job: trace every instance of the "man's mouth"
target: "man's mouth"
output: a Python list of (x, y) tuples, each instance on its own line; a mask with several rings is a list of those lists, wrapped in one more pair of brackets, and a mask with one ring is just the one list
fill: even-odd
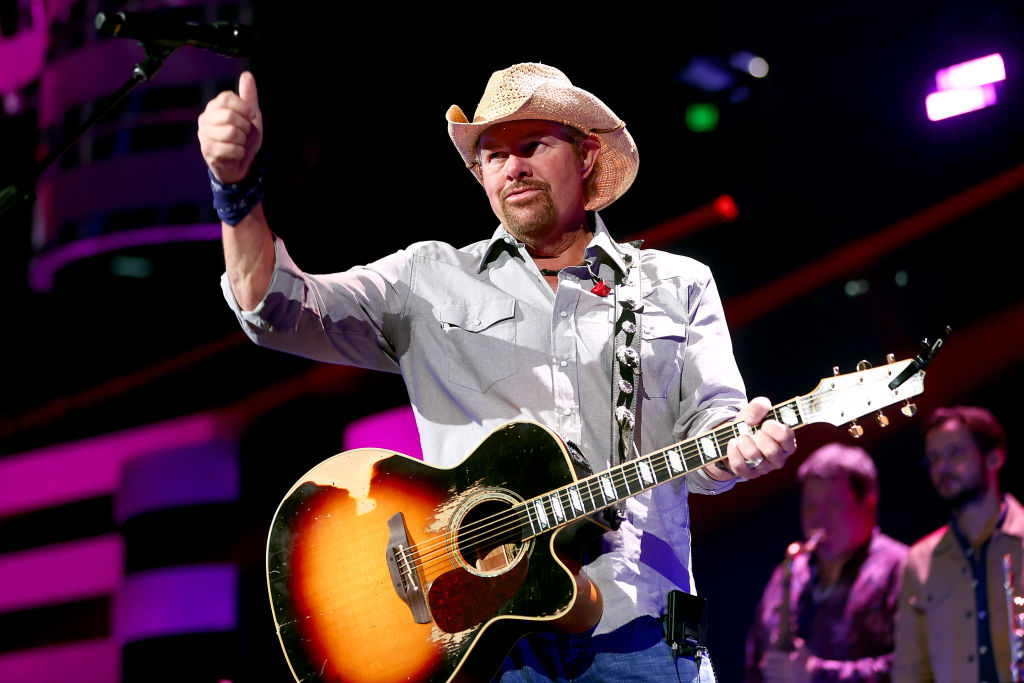
[(513, 202), (524, 201), (537, 195), (543, 193), (547, 188), (543, 185), (525, 185), (519, 184), (507, 190), (503, 193), (502, 200)]
[(515, 190), (506, 195), (505, 200), (511, 202), (523, 201), (541, 193), (541, 190), (537, 188), (523, 188), (521, 189)]

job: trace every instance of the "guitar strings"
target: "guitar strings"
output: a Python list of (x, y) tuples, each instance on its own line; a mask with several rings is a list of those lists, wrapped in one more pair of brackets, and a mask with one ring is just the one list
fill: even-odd
[[(625, 498), (706, 465), (721, 460), (723, 456), (707, 460), (700, 456), (700, 447), (695, 441), (688, 445), (682, 442), (627, 463), (613, 470), (600, 473), (514, 506), (464, 527), (455, 545), (471, 547), (483, 539), (492, 545), (525, 540), (535, 537), (540, 533), (524, 537), (518, 533), (503, 539), (495, 531), (503, 535), (521, 529), (521, 512), (541, 498), (557, 497), (563, 511), (572, 507), (571, 496), (568, 491), (569, 487), (575, 485), (594, 500), (593, 490), (595, 485), (600, 489), (600, 477), (608, 476), (616, 488), (622, 483), (630, 493)], [(419, 552), (421, 560), (411, 563), (416, 568), (428, 568), (437, 563), (431, 562), (439, 556), (431, 553), (443, 546), (443, 559), (448, 560), (449, 549), (447, 540), (442, 539), (432, 547), (428, 544), (410, 546), (406, 553)], [(701, 458), (701, 464), (673, 474), (666, 458), (668, 453), (676, 449), (685, 460), (695, 455)], [(635, 466), (641, 461), (646, 462), (652, 469), (655, 480), (645, 487), (643, 474)], [(734, 423), (712, 431), (710, 435), (719, 438), (719, 432), (731, 431), (735, 437), (739, 435)], [(777, 418), (779, 409), (792, 403), (803, 401), (802, 397), (773, 407), (768, 417)], [(556, 521), (554, 529), (583, 516), (578, 515), (570, 519), (563, 515), (562, 521)], [(669, 479), (658, 481), (665, 472), (670, 475)], [(640, 490), (634, 492), (632, 485), (640, 485)], [(654, 460), (661, 455), (661, 466)], [(596, 511), (611, 504), (594, 507)]]
[[(440, 566), (451, 568), (459, 566), (449, 558), (452, 553), (462, 554), (460, 549), (482, 541), (492, 542), (505, 536), (501, 544), (521, 542), (559, 528), (583, 515), (567, 518), (532, 535), (523, 535), (521, 519), (528, 506), (536, 504), (541, 498), (556, 496), (565, 509), (572, 509), (568, 488), (574, 485), (596, 503), (595, 488), (601, 493), (600, 477), (608, 477), (616, 489), (622, 484), (630, 492), (625, 498), (691, 472), (699, 467), (722, 459), (722, 457), (705, 460), (700, 454), (697, 436), (647, 455), (640, 459), (648, 463), (655, 475), (652, 486), (642, 487), (643, 479), (635, 467), (638, 460), (632, 460), (614, 469), (601, 472), (545, 494), (517, 504), (512, 507), (476, 521), (464, 527), (454, 544), (450, 544), (445, 534), (432, 537), (429, 541), (402, 549), (402, 558), (409, 569), (421, 569), (425, 572)], [(684, 470), (673, 473), (666, 454), (674, 450), (685, 460), (697, 456), (702, 464), (690, 466), (684, 464)], [(814, 401), (800, 397), (774, 407), (767, 417), (778, 419), (778, 410), (795, 402), (800, 409), (808, 406)], [(734, 436), (740, 435), (734, 422), (704, 434), (720, 439), (723, 433), (731, 431)], [(594, 512), (613, 504), (615, 500), (595, 507)], [(657, 481), (665, 472), (672, 476), (662, 481)], [(641, 484), (641, 489), (634, 491), (630, 485)]]
[[(601, 494), (601, 477), (608, 477), (616, 491), (621, 483), (630, 492), (625, 498), (691, 472), (702, 466), (721, 460), (725, 455), (706, 460), (701, 454), (701, 447), (696, 437), (623, 464), (613, 469), (589, 476), (574, 483), (518, 504), (465, 526), (452, 545), (445, 536), (439, 536), (424, 544), (414, 544), (403, 550), (405, 560), (411, 568), (426, 571), (442, 564), (453, 565), (449, 556), (452, 552), (461, 554), (461, 547), (474, 547), (485, 541), (489, 547), (528, 540), (550, 530), (556, 529), (584, 515), (577, 515), (569, 519), (565, 512), (574, 508), (569, 488), (575, 486), (595, 502), (594, 487)], [(562, 508), (562, 519), (538, 533), (526, 536), (518, 533), (523, 527), (522, 518), (528, 507), (541, 499), (556, 497)], [(767, 418), (778, 419), (780, 409), (796, 402), (799, 409), (808, 406), (811, 400), (800, 397), (771, 408)], [(707, 433), (704, 437), (714, 437), (720, 453), (720, 432), (731, 432), (733, 437), (741, 435), (734, 422)], [(684, 469), (673, 474), (667, 455), (675, 449), (684, 460)], [(644, 461), (651, 469), (653, 481), (644, 486), (645, 478), (636, 465)], [(700, 465), (688, 466), (685, 461), (696, 455), (701, 461)], [(595, 512), (613, 504), (615, 500), (592, 510)], [(661, 481), (661, 475), (668, 473), (670, 477)], [(635, 492), (633, 486), (640, 486)]]
[[(608, 477), (617, 491), (621, 484), (629, 491), (625, 498), (688, 473), (702, 466), (722, 459), (722, 457), (705, 460), (701, 455), (697, 439), (713, 435), (718, 441), (725, 432), (740, 435), (734, 422), (703, 434), (652, 453), (638, 460), (632, 460), (616, 468), (598, 473), (518, 504), (465, 526), (452, 545), (445, 534), (435, 536), (426, 542), (401, 549), (403, 562), (408, 569), (421, 569), (425, 572), (440, 566), (451, 568), (459, 566), (449, 558), (452, 553), (461, 554), (461, 547), (470, 547), (481, 541), (488, 541), (491, 546), (525, 541), (549, 531), (553, 531), (583, 516), (564, 517), (553, 526), (531, 535), (523, 535), (522, 516), (530, 506), (545, 498), (556, 497), (564, 510), (573, 509), (569, 488), (576, 485), (577, 491), (589, 496), (592, 503), (596, 503), (595, 488), (601, 493), (601, 477)], [(668, 460), (668, 453), (674, 450), (685, 460), (697, 456), (701, 464), (683, 466), (685, 470), (673, 472)], [(778, 419), (780, 409), (794, 403), (804, 412), (815, 400), (799, 397), (772, 408), (767, 417)], [(641, 461), (646, 462), (655, 476), (650, 486), (643, 487), (644, 478), (635, 465)], [(593, 507), (595, 512), (615, 502)], [(662, 481), (658, 481), (666, 472), (671, 476)], [(641, 486), (635, 492), (630, 484)], [(501, 538), (501, 543), (493, 542)]]
[[(536, 534), (524, 536), (520, 532), (522, 528), (521, 511), (538, 500), (534, 498), (489, 517), (487, 524), (468, 525), (450, 550), (447, 540), (435, 543), (433, 549), (428, 545), (421, 546), (414, 545), (405, 550), (406, 559), (412, 567), (426, 571), (441, 565), (453, 566), (448, 554), (453, 551), (461, 555), (461, 548), (474, 546), (481, 541), (496, 545), (512, 542), (522, 542), (560, 526), (561, 522)], [(621, 473), (601, 473), (611, 477), (615, 485), (642, 485), (642, 476), (629, 474), (623, 469)], [(595, 489), (601, 489), (596, 475), (576, 482), (578, 489), (586, 489), (592, 496)], [(664, 473), (673, 474), (668, 464), (653, 464), (653, 459), (662, 453), (656, 453), (645, 457), (652, 458), (652, 469), (658, 479)], [(544, 496), (557, 496), (565, 509), (570, 503), (565, 489), (557, 489)], [(420, 552), (418, 561), (409, 561), (409, 555)], [(692, 470), (677, 472), (672, 478), (677, 478)], [(595, 512), (614, 503), (609, 503), (603, 506), (594, 508)], [(654, 484), (667, 483), (668, 478)], [(576, 517), (566, 522), (580, 518)]]

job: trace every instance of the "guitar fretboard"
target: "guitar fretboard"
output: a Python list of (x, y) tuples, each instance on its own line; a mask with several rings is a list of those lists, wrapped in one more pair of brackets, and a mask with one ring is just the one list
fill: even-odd
[[(742, 422), (733, 422), (601, 472), (519, 504), (515, 510), (519, 523), (521, 539), (525, 540), (562, 526), (611, 506), (618, 502), (665, 483), (726, 457), (727, 443), (740, 435), (756, 433), (757, 429)], [(795, 429), (806, 424), (803, 398), (796, 398), (771, 408), (765, 419), (773, 419)]]

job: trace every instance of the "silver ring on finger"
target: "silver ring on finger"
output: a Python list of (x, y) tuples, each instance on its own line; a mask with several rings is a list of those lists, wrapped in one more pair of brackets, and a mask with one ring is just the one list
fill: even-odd
[(746, 465), (750, 468), (753, 469), (757, 467), (764, 462), (764, 456), (758, 458), (755, 460), (745, 460)]

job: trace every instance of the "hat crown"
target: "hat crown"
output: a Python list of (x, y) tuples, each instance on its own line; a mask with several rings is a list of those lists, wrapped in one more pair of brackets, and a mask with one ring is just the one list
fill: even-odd
[(493, 73), (489, 79), (484, 92), (474, 114), (473, 123), (489, 121), (506, 116), (514, 112), (544, 84), (554, 82), (571, 86), (571, 82), (567, 76), (557, 68), (537, 63), (521, 63)]

